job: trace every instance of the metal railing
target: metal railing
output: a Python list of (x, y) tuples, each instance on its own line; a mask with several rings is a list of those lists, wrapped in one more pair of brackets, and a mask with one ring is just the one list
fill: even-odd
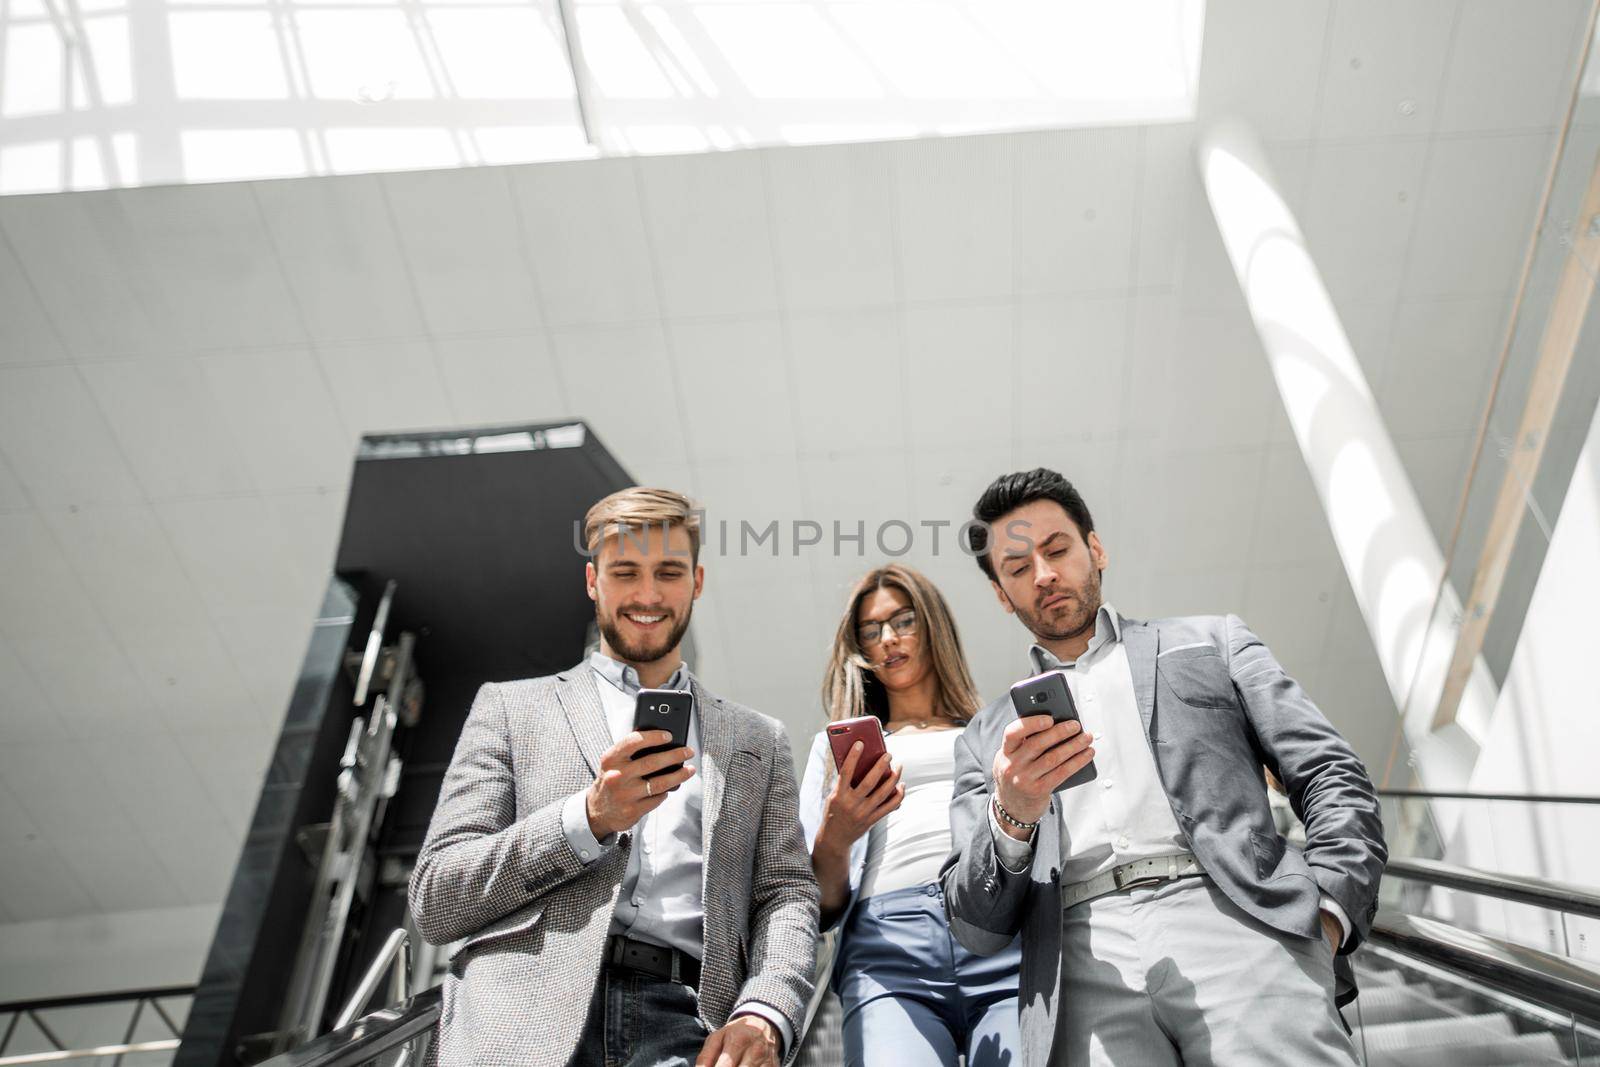
[(1600, 971), (1560, 956), (1464, 930), (1439, 920), (1381, 910), (1371, 929), (1370, 941), (1538, 1004), (1588, 1019), (1600, 1019)]
[(1591, 889), (1559, 882), (1503, 874), (1458, 866), (1427, 859), (1390, 860), (1384, 872), (1390, 876), (1494, 898), (1522, 903), (1571, 914), (1600, 918), (1600, 894)]
[(267, 1060), (258, 1067), (357, 1067), (398, 1051), (404, 1056), (414, 1041), (429, 1034), (439, 1018), (441, 1007), (441, 989), (434, 987), (416, 994), (401, 1003), (380, 1009), (298, 1047)]
[(1392, 797), (1406, 799), (1441, 799), (1589, 805), (1600, 805), (1600, 796), (1561, 794), (1534, 794), (1457, 791), (1440, 791), (1388, 788), (1380, 788), (1375, 791), (1381, 797)]
[[(30, 1064), (52, 1063), (89, 1058), (112, 1057), (112, 1067), (120, 1067), (124, 1056), (139, 1053), (169, 1051), (177, 1048), (182, 1029), (161, 1001), (194, 995), (195, 986), (170, 986), (79, 996), (37, 999), (0, 1005), (0, 1018), (9, 1016), (0, 1037), (0, 1067), (19, 1067)], [(44, 1016), (53, 1013), (113, 1004), (131, 1004), (131, 1013), (120, 1041), (90, 1047), (70, 1048)], [(7, 1055), (24, 1019), (53, 1047), (49, 1050)], [(171, 1037), (135, 1042), (133, 1038), (147, 1006), (168, 1032)]]

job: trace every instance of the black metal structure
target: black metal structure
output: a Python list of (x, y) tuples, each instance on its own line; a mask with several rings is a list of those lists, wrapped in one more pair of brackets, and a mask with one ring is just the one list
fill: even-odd
[(405, 769), (376, 832), (378, 871), (347, 927), (331, 1001), (340, 1002), (387, 932), (405, 920), (404, 874), (421, 843), (451, 754), (474, 695), (483, 683), (550, 673), (580, 658), (594, 613), (585, 591), (575, 525), (598, 498), (634, 483), (583, 422), (574, 422), (367, 437), (356, 458), (334, 570), (200, 982), (175, 1063), (181, 1067), (214, 1067), (259, 1061), (268, 1051), (310, 900), (314, 873), (297, 834), (330, 818), (342, 753), (356, 715), (351, 654), (360, 654), (387, 583), (397, 583), (386, 632), (414, 634), (417, 674), (426, 684), (426, 703), (419, 720), (399, 730), (393, 743)]

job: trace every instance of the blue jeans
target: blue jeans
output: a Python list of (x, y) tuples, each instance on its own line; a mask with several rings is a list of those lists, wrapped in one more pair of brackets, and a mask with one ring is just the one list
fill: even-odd
[(628, 970), (603, 967), (597, 980), (584, 1031), (568, 1067), (691, 1067), (710, 1033), (698, 1016), (699, 1006), (696, 992), (686, 985)]
[(1018, 990), (1021, 956), (1016, 942), (996, 956), (977, 956), (960, 945), (950, 932), (939, 885), (931, 884), (874, 895), (856, 904), (842, 933), (834, 974), (834, 988), (842, 1001), (844, 1054), (847, 1067), (881, 1067), (885, 1065), (956, 1067), (958, 1056), (965, 1054), (968, 1067), (1015, 1067), (1020, 1061)]

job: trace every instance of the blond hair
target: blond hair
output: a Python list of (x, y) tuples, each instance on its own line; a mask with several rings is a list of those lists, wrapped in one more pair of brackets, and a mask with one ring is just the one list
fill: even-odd
[(583, 528), (584, 542), (591, 557), (597, 556), (605, 536), (646, 530), (658, 526), (665, 530), (682, 527), (689, 535), (692, 561), (697, 563), (700, 546), (701, 513), (687, 496), (671, 490), (636, 486), (614, 492), (593, 505), (586, 514)]
[(836, 631), (822, 688), (823, 706), (829, 722), (871, 714), (886, 722), (888, 717), (887, 692), (874, 674), (857, 638), (857, 613), (865, 597), (881, 588), (893, 588), (904, 594), (917, 614), (919, 639), (931, 663), (937, 683), (936, 710), (955, 719), (968, 720), (979, 710), (981, 702), (973, 682), (950, 609), (936, 586), (920, 572), (899, 564), (889, 564), (869, 572), (858, 581), (850, 595)]

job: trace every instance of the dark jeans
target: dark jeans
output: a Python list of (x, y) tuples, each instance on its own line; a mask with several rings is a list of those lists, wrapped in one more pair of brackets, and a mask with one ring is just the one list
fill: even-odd
[(691, 1067), (710, 1033), (698, 1018), (698, 999), (694, 989), (676, 982), (622, 969), (603, 967), (596, 984), (585, 1029), (568, 1067)]

